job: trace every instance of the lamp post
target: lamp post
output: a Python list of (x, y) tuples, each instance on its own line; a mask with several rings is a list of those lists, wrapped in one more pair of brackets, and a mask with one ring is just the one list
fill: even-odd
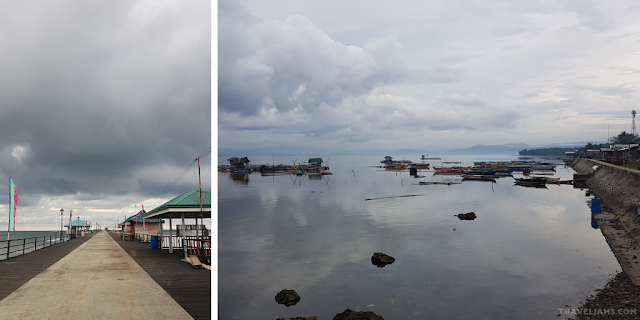
[(59, 236), (61, 240), (62, 237), (62, 221), (64, 209), (62, 207), (60, 210), (60, 232)]

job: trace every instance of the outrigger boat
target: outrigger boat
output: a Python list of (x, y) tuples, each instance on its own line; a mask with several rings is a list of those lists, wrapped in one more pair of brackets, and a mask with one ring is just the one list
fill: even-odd
[(495, 176), (497, 172), (497, 171), (490, 168), (471, 168), (468, 170), (463, 170), (462, 173), (468, 175), (491, 175)]
[(546, 188), (547, 177), (535, 177), (533, 178), (529, 178), (529, 179), (525, 178), (515, 179), (515, 185), (531, 187)]
[[(439, 167), (435, 167), (434, 165), (433, 169), (437, 172), (450, 172), (461, 173), (465, 170), (469, 170), (470, 168), (469, 166), (465, 167), (461, 166), (462, 162), (442, 162), (442, 165)], [(450, 164), (448, 165), (454, 164), (451, 166), (445, 166), (445, 164)]]
[(407, 169), (409, 165), (407, 164), (386, 164), (385, 166), (385, 170), (402, 170)]
[(462, 175), (462, 181), (469, 181), (473, 180), (482, 181), (491, 181), (496, 182), (496, 178), (498, 178), (494, 175)]
[(380, 161), (382, 163), (386, 165), (386, 166), (393, 165), (408, 165), (413, 163), (411, 162), (413, 161), (404, 159), (402, 160), (392, 160), (394, 159), (390, 156), (385, 156), (385, 159)]

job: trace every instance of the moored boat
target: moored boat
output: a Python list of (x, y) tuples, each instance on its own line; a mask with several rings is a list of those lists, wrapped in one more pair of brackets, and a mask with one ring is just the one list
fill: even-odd
[(452, 172), (461, 173), (465, 170), (469, 170), (470, 168), (469, 166), (465, 167), (462, 166), (462, 162), (442, 162), (442, 165), (439, 167), (435, 167), (434, 165), (433, 169), (437, 172)]
[(491, 181), (496, 182), (496, 178), (498, 178), (494, 175), (464, 175), (463, 173), (462, 178), (462, 180), (465, 181), (475, 180), (480, 181)]
[(468, 170), (463, 170), (462, 173), (468, 175), (495, 175), (496, 173), (496, 171), (492, 169), (488, 168), (471, 168)]
[(380, 161), (382, 163), (386, 165), (393, 164), (404, 164), (408, 165), (414, 163), (410, 160), (405, 159), (401, 160), (392, 160), (394, 159), (390, 156), (385, 156), (385, 159)]

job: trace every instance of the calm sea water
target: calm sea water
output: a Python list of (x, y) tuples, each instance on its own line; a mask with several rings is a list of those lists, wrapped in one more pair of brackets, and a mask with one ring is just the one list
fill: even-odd
[[(59, 231), (11, 231), (9, 237), (10, 241), (27, 238), (55, 236), (59, 235)], [(0, 241), (3, 241), (7, 240), (8, 234), (5, 229), (5, 231), (0, 231)], [(63, 231), (63, 237), (68, 232)]]
[[(594, 228), (585, 192), (570, 185), (550, 185), (546, 190), (514, 186), (513, 178), (501, 178), (495, 183), (479, 181), (460, 181), (459, 176), (439, 176), (429, 172), (418, 172), (425, 178), (414, 178), (406, 172), (388, 172), (368, 166), (380, 165), (381, 157), (363, 156), (332, 156), (329, 162), (333, 175), (316, 178), (289, 176), (264, 177), (259, 174), (238, 174), (218, 173), (218, 251), (218, 299), (220, 319), (263, 319), (315, 315), (320, 319), (330, 319), (346, 309), (373, 311), (387, 319), (553, 319), (566, 304), (575, 307), (597, 288), (605, 284), (608, 276), (620, 268), (599, 230)], [(249, 157), (253, 164), (291, 164), (292, 160), (305, 161), (313, 157), (329, 158), (322, 155), (288, 157)], [(301, 301), (292, 307), (277, 304), (273, 297), (284, 288), (297, 290)], [(463, 161), (465, 165), (472, 165), (474, 160), (513, 160), (515, 156), (443, 156), (443, 161)], [(395, 258), (395, 263), (379, 268), (371, 263), (372, 253), (381, 251)], [(554, 176), (572, 180), (573, 170), (559, 165)], [(460, 221), (453, 215), (472, 211), (479, 217), (473, 221)], [(451, 181), (453, 185), (415, 185), (420, 181)], [(392, 197), (418, 194), (414, 197), (388, 198), (364, 201), (373, 198)], [(408, 155), (403, 157), (418, 162), (420, 155)], [(226, 157), (219, 157), (219, 164), (227, 164)], [(441, 161), (426, 161), (439, 166)]]
[[(15, 257), (35, 250), (58, 243), (60, 236), (59, 231), (11, 231), (10, 235), (6, 232), (0, 232), (0, 260), (6, 259), (7, 243), (7, 237), (11, 241), (11, 245), (9, 257)], [(66, 231), (63, 231), (62, 238), (66, 237)]]

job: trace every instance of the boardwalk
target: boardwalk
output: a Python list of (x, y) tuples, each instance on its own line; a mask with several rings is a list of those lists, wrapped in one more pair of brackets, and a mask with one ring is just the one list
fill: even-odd
[(204, 269), (196, 269), (186, 263), (181, 261), (182, 255), (181, 249), (174, 249), (174, 253), (170, 254), (167, 250), (154, 250), (150, 249), (150, 244), (147, 244), (135, 241), (127, 241), (115, 240), (157, 283), (196, 320), (200, 320), (211, 319), (211, 271)]
[[(135, 262), (108, 234), (100, 232), (0, 301), (0, 314), (3, 319), (191, 319), (192, 317)], [(45, 251), (41, 250), (30, 254), (36, 255)], [(12, 262), (12, 258), (2, 263)]]
[(80, 237), (37, 250), (37, 251), (5, 260), (0, 261), (0, 301), (17, 289), (67, 255), (89, 239), (89, 237)]

